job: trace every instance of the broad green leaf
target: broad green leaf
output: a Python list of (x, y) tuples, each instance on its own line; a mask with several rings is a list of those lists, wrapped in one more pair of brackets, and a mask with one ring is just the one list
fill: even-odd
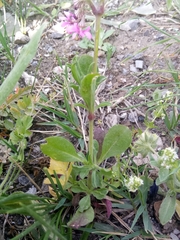
[(93, 57), (92, 57), (88, 55), (83, 55), (79, 57), (76, 56), (73, 60), (73, 62), (71, 66), (71, 69), (73, 77), (79, 85), (80, 85), (83, 78), (88, 74), (92, 73), (93, 71)]
[(97, 188), (101, 186), (101, 183), (102, 179), (100, 179), (100, 177), (101, 173), (95, 169), (93, 171), (92, 169), (91, 180), (91, 181), (93, 188)]
[(78, 211), (80, 212), (84, 212), (86, 210), (91, 207), (90, 195), (88, 195), (84, 197), (80, 200), (79, 204), (79, 208)]
[(116, 125), (111, 128), (110, 128), (108, 132), (105, 136), (102, 147), (102, 152), (100, 157), (98, 161), (98, 163), (100, 163), (104, 160), (112, 156), (120, 155), (121, 154), (130, 146), (132, 138), (131, 132), (126, 126), (120, 125)]
[(96, 190), (94, 190), (92, 191), (92, 195), (96, 198), (100, 200), (104, 199), (108, 192), (108, 188), (100, 188)]
[(71, 143), (67, 140), (61, 137), (48, 137), (50, 138), (46, 138), (47, 143), (41, 145), (41, 149), (43, 153), (55, 160), (65, 162), (73, 162), (77, 161), (79, 162), (83, 162), (83, 160), (77, 153), (72, 143)]
[(68, 226), (73, 228), (77, 229), (82, 226), (84, 226), (90, 223), (94, 220), (94, 211), (92, 207), (90, 207), (90, 208), (83, 212), (81, 212), (77, 211), (70, 221), (68, 222)]
[(43, 24), (34, 35), (28, 44), (24, 46), (24, 47), (21, 51), (20, 55), (14, 67), (9, 74), (5, 80), (0, 87), (0, 105), (2, 105), (6, 100), (6, 99), (8, 96), (14, 89), (17, 82), (20, 78), (24, 70), (26, 69), (33, 58), (35, 56), (42, 33), (46, 27), (46, 24)]
[(86, 75), (86, 77), (84, 77), (81, 83), (80, 88), (80, 94), (86, 104), (87, 107), (90, 112), (94, 112), (94, 100), (95, 102), (94, 98), (96, 85), (96, 78), (100, 75), (96, 74), (90, 74)]
[(164, 225), (169, 221), (170, 221), (175, 212), (176, 206), (176, 198), (175, 194), (173, 195), (172, 195), (168, 192), (166, 196), (161, 204), (159, 211), (159, 218), (162, 225)]
[(158, 185), (164, 182), (165, 180), (166, 182), (166, 180), (169, 176), (169, 169), (164, 168), (160, 168), (159, 173), (158, 181)]

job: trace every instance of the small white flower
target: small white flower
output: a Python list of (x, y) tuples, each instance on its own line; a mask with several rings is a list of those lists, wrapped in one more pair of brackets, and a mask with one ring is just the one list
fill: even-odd
[(178, 156), (176, 152), (173, 148), (169, 147), (165, 149), (164, 149), (162, 153), (162, 154), (159, 159), (160, 165), (161, 167), (165, 167), (167, 169), (171, 169), (175, 167), (175, 163), (177, 159), (178, 161)]
[(137, 191), (139, 187), (143, 184), (143, 180), (140, 178), (136, 176), (129, 176), (131, 177), (127, 180), (125, 180), (125, 185), (131, 193), (132, 192), (133, 192)]

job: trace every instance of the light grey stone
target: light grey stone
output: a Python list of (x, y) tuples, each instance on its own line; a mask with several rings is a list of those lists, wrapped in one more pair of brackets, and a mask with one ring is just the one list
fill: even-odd
[(20, 44), (18, 45), (23, 44), (27, 44), (30, 40), (30, 38), (26, 35), (19, 31), (17, 33), (16, 31), (15, 38), (15, 42), (14, 40), (15, 44)]
[(106, 116), (106, 122), (109, 128), (110, 127), (111, 127), (118, 124), (118, 116), (115, 114), (110, 114)]
[(129, 112), (128, 120), (133, 123), (136, 123), (138, 120), (138, 116), (136, 112), (135, 111), (130, 113)]
[(139, 53), (135, 55), (135, 57), (134, 55), (132, 59), (135, 61), (136, 60), (142, 60), (144, 56), (143, 53)]
[(137, 72), (137, 70), (135, 66), (133, 65), (135, 64), (131, 64), (130, 67), (130, 71), (133, 72)]
[(143, 64), (145, 63), (141, 60), (136, 60), (135, 63), (135, 67), (139, 69), (143, 69)]
[(62, 34), (57, 32), (53, 32), (52, 34), (51, 32), (51, 36), (50, 34), (51, 38), (56, 39), (61, 39), (62, 38), (64, 34)]
[(138, 19), (131, 19), (133, 20), (129, 20), (124, 23), (120, 25), (120, 29), (124, 31), (131, 31), (136, 30), (140, 23)]
[(172, 240), (179, 240), (179, 236), (178, 238), (174, 233), (171, 233), (170, 236)]
[(119, 118), (120, 116), (120, 119), (126, 119), (127, 117), (127, 113), (125, 112), (121, 114), (120, 114)]

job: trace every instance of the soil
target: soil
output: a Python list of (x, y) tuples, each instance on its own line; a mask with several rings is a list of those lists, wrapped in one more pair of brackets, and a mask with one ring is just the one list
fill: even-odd
[[(135, 131), (139, 129), (144, 130), (146, 127), (144, 121), (148, 109), (147, 103), (152, 100), (152, 95), (156, 88), (170, 90), (174, 89), (174, 81), (172, 76), (168, 71), (168, 63), (171, 61), (175, 69), (180, 69), (180, 50), (179, 43), (175, 40), (164, 41), (167, 36), (162, 32), (164, 31), (168, 34), (179, 37), (178, 33), (180, 30), (180, 17), (171, 12), (166, 12), (166, 0), (153, 0), (151, 1), (156, 13), (146, 16), (142, 16), (130, 11), (128, 11), (104, 18), (102, 21), (102, 28), (106, 30), (111, 29), (115, 30), (113, 34), (106, 41), (112, 44), (116, 49), (110, 60), (109, 67), (106, 63), (106, 52), (100, 51), (99, 56), (99, 69), (106, 77), (105, 83), (101, 88), (97, 97), (97, 102), (110, 101), (112, 105), (96, 113), (96, 125), (101, 128), (106, 130), (114, 124), (124, 124)], [(63, 34), (60, 38), (54, 38), (52, 33), (57, 32), (52, 28), (59, 21), (56, 17), (49, 25), (42, 37), (36, 56), (26, 70), (28, 74), (36, 77), (37, 81), (34, 87), (37, 96), (41, 93), (45, 94), (49, 99), (49, 101), (53, 99), (58, 102), (63, 101), (62, 88), (62, 78), (57, 75), (53, 70), (58, 66), (57, 55), (61, 59), (63, 64), (69, 62), (77, 54), (81, 54), (85, 53), (92, 54), (92, 49), (83, 49), (79, 47), (79, 41)], [(27, 161), (24, 167), (27, 174), (42, 188), (44, 176), (42, 169), (49, 166), (49, 159), (43, 156), (40, 150), (40, 144), (44, 142), (44, 138), (48, 136), (61, 134), (61, 129), (57, 127), (39, 126), (38, 123), (48, 120), (39, 112), (36, 117), (32, 129), (33, 134), (28, 143), (28, 148), (26, 151)], [(166, 239), (180, 239), (180, 223), (178, 217), (174, 216), (171, 222), (163, 226), (159, 222), (157, 214), (155, 210), (154, 201), (149, 206), (149, 212), (156, 233), (168, 235)], [(10, 239), (22, 230), (27, 218), (20, 215), (8, 215), (0, 214), (0, 232), (5, 240)], [(157, 128), (153, 129), (160, 137), (164, 147), (169, 146), (172, 140), (168, 135), (167, 130), (160, 118), (156, 123)], [(26, 192), (33, 186), (25, 174), (21, 172), (17, 180), (14, 184), (14, 190)], [(131, 30), (122, 30), (118, 27), (112, 26), (111, 22), (125, 22), (130, 19), (134, 19), (134, 24)], [(38, 6), (43, 3), (48, 4), (52, 3), (54, 5), (44, 10), (50, 14), (54, 8), (58, 9), (60, 1), (41, 0), (37, 0), (33, 2)], [(34, 15), (28, 18), (27, 25), (29, 29), (33, 30), (41, 19), (46, 19), (41, 15)], [(110, 9), (116, 9), (122, 5), (122, 1), (117, 0), (106, 6)], [(125, 212), (121, 217), (130, 226), (133, 220), (134, 215), (127, 217)], [(134, 88), (139, 86), (141, 89), (121, 101), (121, 97), (123, 97)], [(144, 66), (137, 69), (135, 65), (139, 59)], [(144, 19), (152, 23), (158, 28), (153, 28), (146, 22), (142, 20)], [(117, 219), (112, 215), (111, 222), (118, 225)], [(92, 234), (89, 239), (99, 239), (101, 238)], [(0, 66), (7, 64), (8, 69), (10, 66), (8, 61), (4, 62)], [(142, 5), (142, 1), (136, 1), (137, 6)], [(78, 239), (79, 234), (75, 232), (75, 239)], [(24, 81), (20, 80), (19, 84), (24, 86)], [(158, 196), (155, 202), (159, 201), (161, 197)], [(151, 112), (147, 114), (152, 118)], [(77, 142), (71, 137), (71, 141)], [(34, 220), (28, 219), (28, 223)], [(20, 47), (16, 44), (15, 48)], [(158, 41), (162, 41), (161, 45)], [(161, 29), (161, 32), (156, 29)]]

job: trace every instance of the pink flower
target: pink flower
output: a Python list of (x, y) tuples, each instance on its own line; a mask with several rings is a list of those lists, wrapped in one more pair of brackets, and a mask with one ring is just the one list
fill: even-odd
[(70, 12), (66, 12), (64, 13), (66, 17), (63, 17), (59, 20), (62, 20), (61, 26), (65, 28), (67, 33), (70, 34), (72, 34), (73, 38), (76, 38), (78, 36), (81, 38), (86, 37), (91, 40), (92, 36), (90, 32), (90, 27), (85, 28), (81, 27), (76, 16), (74, 16), (76, 15)]

